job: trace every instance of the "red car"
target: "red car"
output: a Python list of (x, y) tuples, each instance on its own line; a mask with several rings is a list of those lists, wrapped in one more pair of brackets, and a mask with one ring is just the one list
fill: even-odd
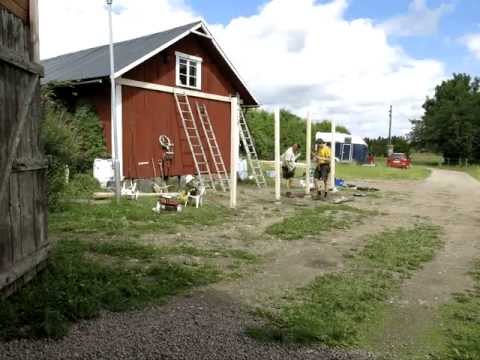
[(394, 153), (388, 157), (387, 160), (387, 167), (397, 168), (406, 169), (410, 168), (411, 164), (411, 161), (407, 155), (403, 153)]

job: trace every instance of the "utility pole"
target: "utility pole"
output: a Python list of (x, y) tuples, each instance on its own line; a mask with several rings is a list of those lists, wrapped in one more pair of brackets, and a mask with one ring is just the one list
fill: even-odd
[(393, 109), (392, 105), (390, 105), (389, 116), (389, 133), (388, 137), (389, 141), (389, 145), (392, 145), (391, 137), (392, 121), (392, 113)]
[(390, 105), (389, 114), (389, 125), (388, 140), (387, 151), (387, 155), (389, 156), (393, 154), (394, 150), (392, 143), (391, 131), (392, 129), (392, 121), (393, 109), (392, 105)]
[(117, 203), (120, 201), (121, 194), (120, 193), (120, 167), (119, 158), (118, 135), (117, 123), (116, 114), (116, 92), (115, 75), (114, 58), (113, 35), (112, 12), (112, 6), (113, 0), (107, 0), (109, 23), (109, 41), (110, 63), (110, 71), (111, 93), (111, 126), (113, 135), (112, 148), (112, 154), (114, 170), (115, 188), (115, 196)]

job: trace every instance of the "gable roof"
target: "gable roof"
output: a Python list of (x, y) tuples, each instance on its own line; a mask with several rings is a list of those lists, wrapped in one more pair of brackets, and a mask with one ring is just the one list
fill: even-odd
[[(236, 85), (241, 86), (250, 99), (244, 99), (251, 105), (258, 105), (258, 103), (243, 81), (235, 68), (206, 27), (202, 20), (150, 35), (114, 44), (115, 62), (115, 78), (119, 77), (128, 71), (149, 59), (168, 47), (192, 33), (208, 38), (234, 75), (236, 79)], [(44, 83), (54, 82), (77, 81), (110, 77), (109, 46), (105, 45), (59, 56), (42, 61), (45, 71)]]

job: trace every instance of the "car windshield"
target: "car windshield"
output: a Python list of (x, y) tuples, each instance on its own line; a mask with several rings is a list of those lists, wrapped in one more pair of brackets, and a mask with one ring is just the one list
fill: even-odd
[(392, 159), (406, 159), (406, 155), (402, 153), (398, 153), (396, 154), (392, 154)]

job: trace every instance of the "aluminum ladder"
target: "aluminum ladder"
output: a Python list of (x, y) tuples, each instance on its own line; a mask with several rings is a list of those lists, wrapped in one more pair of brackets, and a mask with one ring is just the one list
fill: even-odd
[(211, 121), (206, 108), (205, 104), (201, 104), (198, 102), (196, 103), (199, 119), (205, 135), (210, 152), (211, 157), (213, 161), (215, 172), (213, 176), (215, 183), (220, 185), (221, 189), (225, 192), (229, 189), (229, 177), (227, 171), (214, 130), (212, 126)]
[(197, 126), (187, 95), (175, 92), (174, 95), (178, 111), (182, 120), (182, 124), (194, 162), (196, 172), (199, 178), (201, 185), (215, 190), (215, 185), (205, 152), (201, 138), (200, 138)]
[(247, 159), (251, 169), (256, 184), (259, 188), (266, 187), (266, 181), (254, 144), (250, 131), (247, 124), (246, 119), (241, 107), (238, 108), (239, 115), (240, 135), (241, 141), (247, 155)]

